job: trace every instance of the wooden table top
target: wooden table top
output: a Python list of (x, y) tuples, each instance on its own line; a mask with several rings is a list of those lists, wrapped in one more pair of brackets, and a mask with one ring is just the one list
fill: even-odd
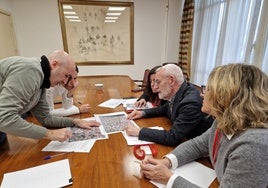
[[(96, 141), (93, 147), (89, 153), (69, 153), (52, 158), (48, 160), (43, 160), (44, 156), (57, 154), (57, 152), (46, 152), (40, 151), (51, 141), (47, 140), (37, 140), (8, 135), (8, 141), (0, 146), (0, 182), (2, 182), (4, 173), (12, 172), (64, 159), (69, 159), (70, 166), (73, 179), (73, 184), (67, 187), (80, 188), (107, 188), (105, 187), (118, 188), (124, 187), (133, 188), (149, 188), (156, 187), (147, 180), (143, 178), (139, 178), (139, 168), (135, 162), (136, 158), (133, 154), (133, 146), (128, 146), (122, 134), (120, 133), (109, 134), (109, 139), (100, 140)], [(85, 118), (94, 116), (94, 114), (99, 114), (124, 111), (122, 104), (114, 109), (98, 107), (99, 104), (111, 98), (137, 97), (141, 96), (141, 92), (132, 92), (130, 91), (138, 86), (127, 76), (116, 75), (112, 76), (84, 76), (78, 77), (79, 85), (74, 94), (74, 102), (89, 103), (91, 108), (89, 113), (74, 115), (75, 118)], [(171, 124), (167, 118), (161, 117), (155, 118), (147, 118), (134, 120), (141, 127), (146, 127), (158, 125), (168, 130)], [(157, 159), (171, 151), (174, 147), (165, 146), (157, 144), (158, 154)], [(207, 158), (203, 158), (197, 161), (211, 168), (211, 164)], [(104, 85), (102, 90), (97, 90), (93, 84), (102, 83)], [(219, 186), (216, 178), (210, 186), (211, 188)], [(31, 115), (26, 120), (39, 124)]]

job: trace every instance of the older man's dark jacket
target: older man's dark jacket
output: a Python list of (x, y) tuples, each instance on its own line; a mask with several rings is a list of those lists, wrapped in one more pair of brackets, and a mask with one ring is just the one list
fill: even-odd
[(170, 102), (156, 108), (148, 109), (144, 110), (145, 114), (144, 117), (154, 117), (165, 116), (169, 118), (172, 123), (172, 127), (168, 130), (158, 130), (147, 128), (143, 128), (140, 130), (139, 137), (140, 140), (152, 141), (160, 144), (172, 146), (176, 146), (180, 144), (183, 140), (192, 138), (202, 134), (204, 132), (212, 125), (213, 119), (206, 114), (201, 111), (202, 103), (203, 99), (200, 95), (200, 91), (193, 85), (185, 81), (175, 95), (172, 106), (172, 110), (170, 110)]

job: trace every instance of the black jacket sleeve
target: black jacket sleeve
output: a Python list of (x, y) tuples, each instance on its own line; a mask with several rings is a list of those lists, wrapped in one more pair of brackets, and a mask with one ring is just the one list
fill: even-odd
[(147, 90), (146, 89), (140, 97), (139, 97), (137, 101), (142, 100), (140, 99), (144, 99), (146, 102), (150, 100), (150, 96)]

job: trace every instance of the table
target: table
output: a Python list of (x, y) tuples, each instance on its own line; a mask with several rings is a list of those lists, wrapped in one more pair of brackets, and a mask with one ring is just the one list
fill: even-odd
[[(73, 178), (73, 184), (67, 187), (80, 188), (104, 188), (109, 187), (147, 188), (156, 187), (144, 178), (140, 179), (139, 176), (138, 164), (134, 162), (136, 159), (133, 154), (133, 146), (128, 146), (124, 138), (121, 133), (109, 134), (109, 139), (101, 140), (96, 141), (93, 147), (89, 153), (69, 153), (55, 157), (49, 160), (43, 160), (44, 156), (58, 154), (55, 152), (44, 152), (40, 151), (51, 141), (45, 140), (37, 140), (8, 135), (8, 141), (4, 144), (0, 146), (0, 159), (1, 163), (0, 174), (0, 182), (2, 182), (4, 173), (16, 171), (64, 159), (69, 159), (71, 171)], [(99, 114), (124, 111), (122, 104), (114, 109), (98, 107), (99, 104), (111, 98), (136, 97), (140, 96), (142, 92), (132, 92), (130, 91), (138, 86), (128, 76), (120, 75), (112, 75), (110, 76), (84, 76), (78, 77), (79, 85), (74, 94), (74, 102), (89, 103), (91, 108), (89, 113), (74, 115), (75, 118), (85, 118), (93, 116), (95, 114)], [(141, 127), (146, 127), (156, 125), (161, 125), (167, 130), (171, 124), (167, 118), (161, 117), (156, 118), (145, 118), (134, 121)], [(157, 144), (159, 158), (171, 151), (174, 147), (165, 146)], [(211, 167), (210, 161), (206, 158), (202, 158), (197, 161), (207, 166)], [(104, 85), (102, 90), (97, 90), (93, 84), (102, 83)], [(30, 116), (26, 120), (39, 124), (34, 117)], [(219, 186), (217, 180), (214, 180), (210, 187), (213, 188)]]

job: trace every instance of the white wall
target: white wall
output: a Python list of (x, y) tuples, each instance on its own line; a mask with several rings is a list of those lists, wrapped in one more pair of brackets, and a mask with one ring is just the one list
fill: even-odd
[(11, 4), (10, 0), (0, 0), (0, 9), (5, 11), (11, 13), (11, 8), (12, 10), (11, 5)]
[[(89, 66), (79, 66), (79, 75), (101, 75), (105, 74), (118, 75), (122, 74), (127, 75), (134, 79), (141, 79), (143, 76), (144, 69), (149, 68), (167, 62), (177, 62), (178, 56), (178, 47), (180, 19), (181, 19), (183, 0), (133, 0), (134, 4), (134, 65), (111, 65)], [(58, 0), (0, 0), (0, 9), (7, 9), (11, 11), (16, 32), (19, 51), (19, 54), (23, 56), (38, 56), (45, 55), (56, 49), (63, 49), (62, 36), (58, 8)], [(166, 4), (169, 4), (169, 9), (166, 8)], [(124, 1), (128, 0), (120, 0)]]

